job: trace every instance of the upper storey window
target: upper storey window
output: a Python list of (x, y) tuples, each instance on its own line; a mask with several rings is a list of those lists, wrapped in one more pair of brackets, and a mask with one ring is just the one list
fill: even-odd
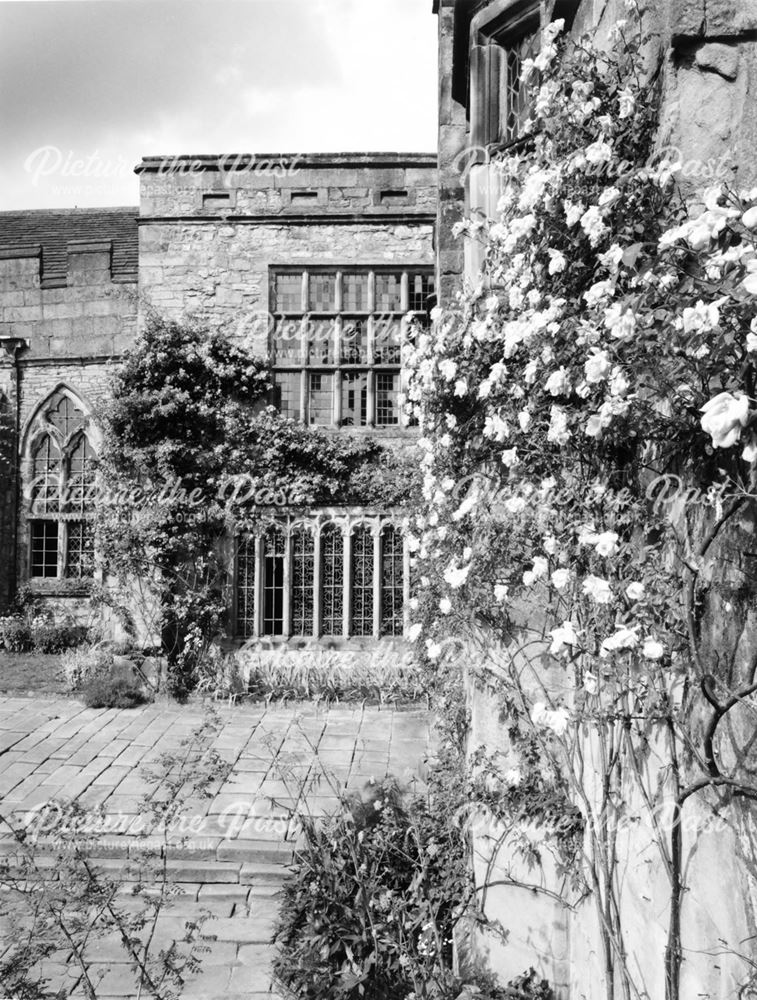
[[(490, 146), (506, 146), (528, 138), (527, 122), (532, 118), (535, 98), (539, 84), (539, 74), (533, 71), (523, 80), (524, 64), (537, 58), (540, 48), (541, 29), (546, 26), (538, 0), (526, 0), (520, 3), (509, 4), (503, 13), (500, 4), (492, 4), (493, 15), (489, 18), (487, 10), (476, 20), (475, 42), (471, 49), (469, 101), (471, 144), (474, 148), (483, 149)], [(551, 19), (564, 19), (569, 26), (577, 5), (576, 0), (556, 0)]]
[(413, 320), (424, 324), (435, 283), (431, 268), (414, 268), (274, 269), (271, 274), (271, 305), (275, 319), (272, 348), (276, 405), (286, 415), (312, 425), (328, 426), (390, 428), (402, 425), (403, 388), (401, 366), (401, 346), (408, 340)]

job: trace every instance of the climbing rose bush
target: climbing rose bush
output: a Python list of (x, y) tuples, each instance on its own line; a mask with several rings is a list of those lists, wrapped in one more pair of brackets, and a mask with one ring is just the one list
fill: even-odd
[[(650, 811), (668, 794), (678, 811), (671, 831), (656, 831), (663, 858), (680, 857), (680, 810), (689, 795), (738, 781), (722, 772), (693, 722), (697, 694), (714, 708), (712, 731), (742, 695), (718, 701), (700, 654), (699, 620), (709, 588), (702, 569), (723, 526), (736, 511), (754, 510), (757, 319), (757, 191), (715, 187), (688, 204), (678, 188), (681, 165), (655, 152), (659, 104), (656, 81), (645, 69), (655, 44), (632, 15), (612, 30), (609, 46), (563, 39), (559, 20), (544, 31), (538, 60), (525, 62), (522, 83), (535, 89), (529, 142), (501, 155), (488, 169), (499, 173), (501, 195), (494, 220), (475, 217), (459, 222), (458, 235), (484, 246), (481, 276), (405, 355), (411, 371), (410, 410), (420, 423), (425, 504), (410, 540), (417, 582), (410, 633), (448, 705), (471, 657), (457, 655), (460, 640), (499, 637), (502, 669), (486, 682), (495, 686), (518, 780), (489, 802), (494, 817), (537, 824), (543, 839), (553, 838), (572, 891), (593, 893), (600, 911), (606, 967), (624, 966), (623, 930), (612, 887), (617, 858), (607, 818), (624, 816), (627, 773), (640, 775), (652, 728), (662, 723), (670, 735), (669, 782), (642, 790)], [(677, 998), (681, 956), (680, 871), (668, 864), (671, 885), (670, 934), (666, 956), (666, 997)], [(605, 755), (598, 802), (584, 794), (581, 743), (589, 731)], [(585, 839), (560, 824), (563, 804), (580, 800)], [(478, 761), (501, 786), (503, 761)], [(516, 849), (537, 865), (544, 843)], [(743, 619), (749, 594), (737, 592), (738, 613)], [(540, 780), (541, 797), (518, 794)], [(628, 991), (634, 974), (627, 965), (619, 970)]]

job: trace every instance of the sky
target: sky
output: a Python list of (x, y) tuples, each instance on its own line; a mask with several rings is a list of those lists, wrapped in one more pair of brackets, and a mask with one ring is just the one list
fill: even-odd
[(355, 151), (433, 151), (436, 147), (436, 22), (429, 0), (29, 0), (0, 0), (0, 210), (137, 205), (138, 181), (132, 170), (143, 156), (215, 153), (291, 153)]

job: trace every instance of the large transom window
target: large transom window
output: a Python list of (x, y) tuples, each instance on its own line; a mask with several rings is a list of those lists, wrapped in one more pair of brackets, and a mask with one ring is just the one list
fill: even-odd
[(272, 352), (276, 404), (283, 413), (307, 424), (386, 428), (404, 424), (401, 348), (409, 338), (414, 319), (424, 325), (435, 282), (431, 268), (322, 269), (278, 268), (271, 272), (271, 307), (274, 317)]
[(281, 520), (268, 524), (261, 532), (238, 540), (236, 583), (236, 633), (240, 638), (267, 637), (294, 638), (350, 637), (379, 638), (403, 635), (407, 577), (405, 546), (399, 528), (383, 517), (362, 515), (306, 520)]
[(25, 485), (25, 497), (29, 531), (29, 575), (33, 578), (58, 578), (83, 579), (92, 576), (94, 543), (92, 523), (95, 477), (95, 452), (90, 441), (87, 419), (79, 403), (63, 390), (58, 390), (37, 414), (30, 432)]

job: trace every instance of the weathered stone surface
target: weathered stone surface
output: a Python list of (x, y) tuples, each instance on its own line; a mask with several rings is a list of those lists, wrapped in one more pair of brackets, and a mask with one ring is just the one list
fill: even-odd
[(695, 58), (697, 64), (701, 69), (714, 72), (729, 80), (735, 79), (738, 73), (739, 55), (738, 50), (735, 46), (718, 43), (708, 43), (697, 50)]

